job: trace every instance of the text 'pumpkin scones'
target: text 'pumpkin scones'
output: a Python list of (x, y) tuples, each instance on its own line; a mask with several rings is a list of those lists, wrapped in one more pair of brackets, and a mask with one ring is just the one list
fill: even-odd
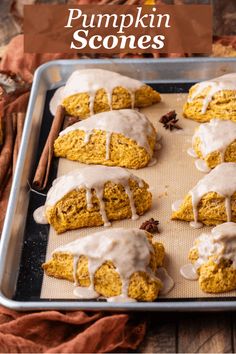
[(206, 122), (213, 118), (219, 118), (219, 119), (236, 121), (236, 72), (231, 74), (227, 74), (217, 78), (211, 80), (198, 83), (191, 87), (189, 94), (187, 103), (184, 106), (183, 111), (184, 117), (195, 120), (201, 122)]
[(212, 119), (209, 123), (205, 123), (200, 125), (197, 129), (194, 135), (192, 140), (192, 144), (193, 150), (191, 148), (189, 152), (193, 157), (199, 157), (199, 159), (195, 160), (195, 164), (198, 169), (204, 172), (209, 172), (213, 168), (219, 164), (223, 162), (236, 162), (236, 122), (229, 121), (224, 121), (217, 119)]
[(47, 195), (45, 205), (37, 209), (34, 213), (34, 218), (37, 223), (50, 223), (58, 233), (83, 227), (100, 226), (98, 225), (111, 226), (109, 221), (130, 218), (135, 220), (149, 209), (152, 203), (152, 196), (148, 189), (149, 185), (128, 171), (118, 167), (92, 166), (88, 166), (68, 173), (54, 180), (53, 184)]
[(99, 69), (86, 69), (75, 71), (69, 78), (65, 86), (58, 89), (54, 95), (50, 103), (50, 109), (52, 114), (55, 115), (57, 106), (61, 104), (65, 109), (67, 113), (73, 116), (77, 116), (83, 119), (96, 113), (113, 110), (138, 107), (139, 108), (146, 107), (158, 102), (161, 101), (160, 94), (149, 86), (137, 80), (110, 71)]
[(100, 113), (80, 122), (76, 123), (62, 131), (54, 144), (54, 151), (56, 156), (62, 157), (88, 164), (101, 164), (111, 166), (118, 166), (130, 168), (139, 168), (144, 167), (148, 164), (152, 157), (156, 141), (156, 132), (153, 126), (144, 115), (134, 110), (125, 109), (121, 110)]
[(189, 257), (191, 264), (187, 264), (181, 268), (181, 273), (185, 278), (190, 280), (199, 279), (200, 288), (205, 292), (214, 293), (219, 293), (236, 289), (236, 224), (232, 222), (228, 222), (220, 225), (212, 229), (211, 234), (203, 233), (200, 237), (195, 240), (194, 247), (190, 250)]
[(163, 244), (154, 241), (151, 234), (143, 230), (118, 228), (101, 231), (79, 239), (64, 246), (58, 248), (53, 252), (52, 257), (47, 263), (43, 264), (43, 268), (47, 275), (75, 282), (76, 287), (73, 294), (80, 299), (90, 299), (97, 298), (101, 296), (107, 298), (107, 301), (125, 302), (138, 300), (143, 301), (152, 301), (156, 299), (161, 289), (166, 293), (173, 287), (174, 283), (163, 268), (160, 269), (161, 279), (156, 273), (157, 269), (162, 266), (165, 253)]
[(191, 221), (190, 225), (194, 227), (201, 227), (202, 223), (208, 225), (216, 225), (228, 221), (232, 221), (236, 222), (236, 163), (232, 163), (223, 163), (217, 166), (208, 174), (202, 178), (192, 190), (188, 194), (178, 207), (174, 202), (173, 207), (174, 211), (172, 215), (172, 220), (178, 220)]

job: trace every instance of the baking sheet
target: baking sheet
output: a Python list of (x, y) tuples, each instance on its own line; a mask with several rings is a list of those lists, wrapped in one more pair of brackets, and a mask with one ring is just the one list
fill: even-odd
[[(199, 172), (195, 167), (194, 163), (194, 159), (187, 154), (187, 150), (191, 145), (191, 140), (194, 130), (198, 123), (182, 118), (182, 108), (187, 96), (186, 94), (162, 94), (162, 102), (142, 110), (153, 124), (161, 137), (162, 149), (157, 152), (157, 164), (151, 167), (147, 167), (139, 170), (132, 170), (133, 173), (143, 179), (149, 184), (153, 197), (153, 204), (151, 210), (141, 217), (137, 221), (127, 220), (113, 222), (111, 227), (124, 227), (131, 228), (140, 226), (142, 222), (152, 217), (160, 221), (160, 229), (161, 233), (155, 236), (157, 240), (164, 243), (166, 250), (166, 256), (165, 265), (169, 273), (175, 281), (175, 287), (163, 298), (176, 299), (231, 297), (236, 295), (236, 291), (215, 295), (205, 294), (199, 289), (198, 281), (190, 281), (183, 278), (180, 274), (179, 270), (182, 265), (188, 262), (187, 257), (188, 251), (193, 245), (193, 241), (197, 237), (204, 231), (208, 231), (212, 228), (206, 227), (198, 230), (191, 228), (187, 222), (175, 221), (170, 221), (171, 211), (171, 205), (175, 200), (182, 199), (189, 190), (203, 177), (203, 173)], [(74, 284), (67, 281), (55, 279), (44, 275), (43, 280), (41, 294), (41, 299), (76, 299), (73, 294)], [(102, 229), (102, 227), (80, 229), (57, 235), (55, 231), (50, 227), (46, 257), (49, 260), (52, 251), (56, 248), (72, 241), (79, 237), (83, 237), (87, 235)], [(174, 109), (175, 109), (180, 120), (179, 123), (183, 130), (171, 132), (163, 128), (159, 120), (162, 115)], [(87, 165), (81, 164), (64, 159), (60, 159), (57, 174), (59, 176), (73, 169), (82, 168)]]

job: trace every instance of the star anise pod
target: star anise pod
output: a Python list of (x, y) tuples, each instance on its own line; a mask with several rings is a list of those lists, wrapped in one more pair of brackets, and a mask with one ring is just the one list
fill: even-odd
[(173, 111), (171, 111), (162, 116), (159, 121), (162, 123), (164, 128), (169, 130), (172, 131), (174, 129), (178, 129), (178, 130), (182, 129), (177, 123), (179, 120), (175, 117), (177, 117), (177, 114), (174, 109)]
[(151, 233), (160, 233), (158, 228), (159, 222), (158, 220), (154, 220), (154, 218), (152, 218), (142, 223), (142, 226), (141, 224), (140, 229), (144, 230)]

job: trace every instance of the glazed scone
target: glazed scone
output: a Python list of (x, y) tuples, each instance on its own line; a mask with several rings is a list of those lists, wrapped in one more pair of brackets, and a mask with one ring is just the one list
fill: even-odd
[(173, 209), (172, 220), (180, 220), (189, 221), (192, 227), (202, 227), (202, 223), (206, 225), (216, 225), (228, 221), (232, 221), (236, 222), (236, 163), (228, 163), (223, 163), (218, 165), (208, 174), (201, 179), (197, 184), (187, 195), (177, 208), (175, 208), (175, 202), (173, 205)]
[(192, 140), (192, 146), (196, 157), (200, 158), (194, 162), (197, 168), (204, 172), (209, 172), (209, 170), (215, 167), (219, 164), (223, 162), (236, 162), (236, 122), (221, 120), (217, 119), (213, 119), (208, 123), (202, 124), (197, 128)]
[(58, 89), (54, 95), (50, 103), (50, 109), (52, 114), (55, 115), (56, 107), (61, 104), (65, 109), (68, 114), (84, 119), (94, 114), (111, 110), (123, 109), (136, 107), (140, 108), (149, 106), (160, 101), (160, 94), (149, 86), (137, 80), (110, 71), (99, 69), (86, 69), (82, 70), (78, 70), (72, 73), (67, 82), (66, 85)]
[(186, 265), (181, 268), (181, 274), (186, 278), (191, 280), (198, 279), (200, 287), (204, 292), (211, 293), (217, 293), (224, 292), (236, 289), (236, 224), (232, 222), (228, 222), (217, 226), (212, 229), (211, 233), (203, 233), (200, 237), (195, 240), (194, 246), (189, 253), (189, 259), (192, 263)]
[(165, 283), (169, 283), (168, 288), (164, 290), (170, 290), (173, 286), (173, 281), (161, 281), (156, 274), (158, 267), (162, 267), (165, 254), (164, 244), (155, 242), (151, 234), (143, 230), (118, 228), (101, 231), (76, 240), (64, 246), (60, 247), (53, 252), (52, 257), (49, 261), (42, 265), (46, 275), (61, 279), (65, 279), (75, 283), (76, 287), (74, 291), (75, 296), (81, 299), (88, 299), (104, 297), (109, 301), (121, 302), (138, 300), (143, 301), (152, 301), (156, 299), (160, 291)]
[(37, 209), (34, 213), (35, 221), (39, 223), (47, 223), (51, 224), (58, 234), (70, 230), (84, 227), (101, 226), (99, 225), (110, 226), (110, 221), (131, 218), (135, 220), (149, 209), (152, 203), (152, 195), (148, 189), (148, 184), (123, 168), (99, 166), (94, 165), (78, 169), (56, 179), (48, 193), (45, 205)]
[(224, 45), (220, 43), (213, 43), (212, 48), (212, 52), (211, 56), (214, 57), (230, 57), (235, 58), (236, 56), (236, 49), (231, 45)]
[(224, 120), (231, 120), (236, 122), (236, 72), (231, 74), (227, 74), (217, 78), (211, 80), (198, 83), (191, 87), (190, 92), (189, 90), (188, 100), (184, 106), (183, 111), (184, 117), (195, 120), (201, 122), (205, 122), (209, 121), (213, 118), (216, 118)]
[(119, 110), (100, 113), (80, 122), (76, 123), (62, 131), (54, 144), (54, 152), (56, 157), (62, 157), (88, 164), (101, 164), (109, 166), (117, 166), (136, 169), (144, 167), (149, 163), (152, 158), (155, 146), (157, 134), (153, 126), (146, 117), (146, 116), (134, 110), (129, 109)]

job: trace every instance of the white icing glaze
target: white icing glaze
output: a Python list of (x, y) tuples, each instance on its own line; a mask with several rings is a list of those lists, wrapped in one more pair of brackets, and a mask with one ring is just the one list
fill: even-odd
[(189, 263), (184, 265), (180, 268), (180, 273), (185, 279), (190, 280), (196, 280), (198, 279), (198, 275), (196, 269), (195, 269), (193, 264)]
[(194, 150), (193, 148), (189, 148), (188, 150), (187, 148), (187, 154), (192, 157), (196, 158), (197, 156), (197, 155)]
[(122, 302), (136, 302), (136, 300), (132, 298), (128, 297), (124, 295), (120, 295), (118, 296), (110, 297), (106, 299), (108, 303), (109, 302), (119, 302), (117, 303)]
[(145, 272), (153, 279), (158, 279), (149, 267), (150, 259), (150, 252), (154, 253), (153, 247), (149, 242), (146, 236), (145, 230), (135, 229), (116, 228), (98, 232), (76, 240), (55, 250), (54, 253), (62, 252), (71, 253), (74, 257), (74, 277), (75, 283), (77, 282), (76, 277), (77, 263), (81, 255), (88, 257), (88, 267), (91, 284), (89, 288), (76, 287), (74, 294), (80, 298), (97, 298), (98, 294), (94, 288), (94, 277), (97, 270), (101, 267), (103, 263), (109, 260), (113, 263), (120, 276), (122, 284), (122, 291), (121, 295), (109, 298), (109, 301), (121, 302), (126, 301), (135, 301), (128, 296), (129, 281), (132, 274), (140, 271)]
[(205, 88), (209, 87), (210, 89), (203, 101), (201, 113), (205, 114), (209, 104), (216, 93), (221, 91), (224, 90), (230, 90), (235, 91), (236, 89), (236, 73), (231, 73), (216, 78), (211, 80), (198, 83), (195, 86), (195, 90), (188, 99), (188, 102), (192, 102), (196, 97), (200, 95)]
[(180, 200), (176, 200), (176, 201), (172, 203), (171, 208), (173, 212), (177, 211), (183, 202), (183, 201), (181, 198)]
[(231, 208), (230, 201), (232, 196), (236, 190), (236, 163), (223, 163), (218, 165), (207, 175), (202, 178), (193, 189), (189, 192), (192, 198), (193, 211), (194, 217), (194, 222), (197, 223), (198, 221), (198, 204), (203, 196), (207, 193), (211, 192), (215, 192), (224, 197), (225, 197), (225, 203), (226, 209), (227, 221), (231, 221)]
[(203, 223), (194, 221), (191, 221), (190, 224), (191, 227), (195, 229), (198, 229), (203, 227)]
[(124, 135), (124, 136), (137, 142), (138, 145), (146, 149), (150, 156), (152, 156), (153, 152), (150, 147), (148, 140), (148, 138), (154, 131), (154, 129), (149, 121), (144, 114), (130, 109), (126, 109), (122, 110), (119, 110), (99, 113), (85, 120), (76, 123), (70, 126), (61, 132), (59, 136), (63, 136), (73, 131), (80, 130), (85, 132), (84, 144), (89, 143), (90, 137), (94, 130), (101, 130), (106, 132), (106, 159), (109, 160), (109, 153), (110, 141), (112, 133), (119, 133)]
[(203, 157), (205, 157), (209, 154), (216, 151), (220, 152), (221, 156), (221, 160), (223, 163), (226, 149), (236, 138), (236, 123), (230, 120), (212, 119), (209, 123), (201, 124), (194, 134), (193, 139), (193, 144), (196, 138), (200, 138), (200, 147)]
[(195, 166), (198, 170), (202, 172), (207, 173), (211, 171), (211, 168), (209, 168), (205, 160), (200, 159), (196, 159), (194, 162)]
[(55, 92), (51, 100), (50, 99), (49, 107), (51, 114), (55, 116), (57, 108), (61, 104), (63, 100), (63, 96), (64, 86), (60, 87), (55, 91)]
[(47, 195), (47, 198), (44, 206), (37, 209), (34, 213), (35, 221), (41, 224), (40, 220), (45, 221), (45, 216), (47, 208), (53, 206), (67, 194), (73, 190), (86, 189), (87, 209), (92, 208), (92, 188), (95, 192), (100, 204), (100, 212), (105, 226), (110, 226), (110, 223), (107, 218), (103, 197), (104, 186), (106, 182), (110, 181), (114, 183), (123, 185), (128, 196), (129, 197), (132, 214), (132, 219), (135, 220), (138, 218), (135, 207), (132, 193), (129, 186), (129, 180), (132, 179), (138, 182), (139, 186), (143, 188), (143, 181), (125, 169), (118, 167), (110, 167), (93, 165), (95, 166), (89, 166), (73, 171), (54, 180), (53, 184)]
[(48, 223), (45, 213), (45, 208), (46, 207), (42, 206), (38, 208), (34, 211), (33, 216), (34, 219), (37, 223), (42, 224), (48, 224)]
[(157, 159), (153, 157), (148, 164), (148, 167), (151, 167), (157, 164)]
[(151, 159), (148, 164), (148, 167), (151, 167), (157, 164), (157, 160), (156, 156), (158, 155), (158, 151), (161, 150), (162, 146), (160, 143), (161, 139), (162, 141), (162, 136), (160, 136), (157, 132), (156, 137), (156, 141), (154, 149), (154, 154), (153, 154)]
[(160, 295), (165, 295), (171, 291), (174, 286), (174, 282), (172, 278), (169, 275), (165, 268), (161, 267), (158, 267), (156, 273), (157, 277), (160, 279), (163, 285), (163, 286), (160, 291)]
[(73, 292), (74, 295), (79, 299), (95, 299), (99, 297), (99, 294), (94, 290), (93, 286), (86, 287), (76, 286), (76, 287)]
[(105, 89), (108, 99), (109, 104), (112, 110), (112, 94), (113, 90), (117, 87), (122, 87), (126, 88), (129, 92), (131, 96), (131, 107), (134, 108), (135, 100), (135, 93), (140, 87), (144, 85), (143, 83), (135, 79), (122, 75), (118, 73), (105, 70), (101, 69), (85, 69), (83, 70), (78, 70), (72, 73), (65, 85), (57, 90), (52, 99), (50, 103), (50, 110), (53, 115), (55, 115), (56, 107), (61, 104), (63, 99), (72, 95), (79, 93), (88, 93), (90, 98), (89, 107), (90, 105), (90, 114), (93, 114), (93, 109), (96, 92), (100, 89)]
[(187, 279), (193, 280), (198, 278), (197, 270), (204, 264), (208, 261), (210, 257), (213, 257), (215, 263), (219, 263), (223, 259), (227, 259), (232, 261), (232, 265), (236, 268), (236, 223), (231, 222), (227, 222), (219, 225), (212, 229), (210, 234), (204, 233), (199, 236), (196, 241), (196, 245), (193, 249), (197, 249), (198, 255), (198, 259), (192, 264), (188, 264), (181, 267), (180, 271), (183, 277)]

